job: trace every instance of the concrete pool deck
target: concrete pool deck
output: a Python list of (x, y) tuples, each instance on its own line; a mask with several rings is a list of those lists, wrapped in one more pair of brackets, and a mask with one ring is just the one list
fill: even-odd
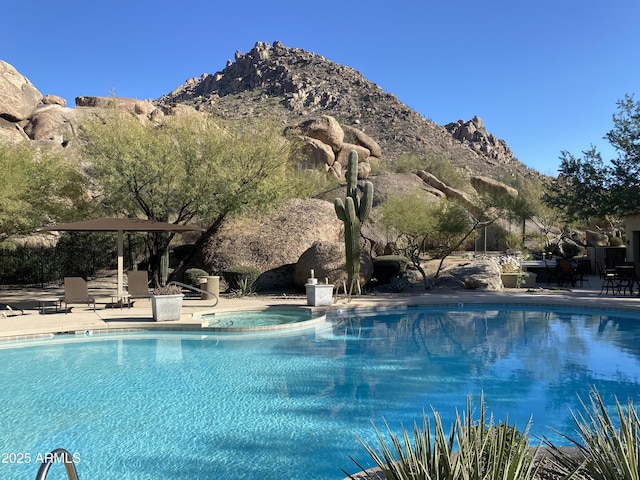
[[(60, 297), (64, 291), (55, 288), (11, 290), (0, 290), (0, 301), (24, 310), (24, 315), (16, 315), (12, 311), (0, 310), (6, 316), (0, 316), (0, 341), (16, 340), (69, 332), (81, 333), (90, 330), (165, 329), (200, 329), (203, 321), (193, 317), (199, 313), (265, 309), (269, 307), (291, 307), (308, 308), (305, 295), (265, 295), (241, 297), (222, 296), (214, 308), (212, 300), (185, 298), (181, 320), (173, 322), (153, 322), (150, 299), (136, 299), (132, 308), (106, 308), (111, 302), (110, 294), (116, 289), (93, 289), (89, 283), (90, 294), (96, 298), (97, 310), (75, 303), (69, 313), (60, 312), (40, 313), (40, 303), (42, 299)], [(442, 288), (416, 294), (385, 294), (354, 297), (350, 300), (340, 294), (332, 307), (312, 307), (317, 309), (388, 308), (396, 306), (416, 305), (471, 304), (521, 304), (542, 305), (546, 304), (580, 308), (624, 309), (637, 312), (640, 320), (640, 298), (635, 291), (633, 295), (600, 294), (602, 282), (597, 276), (591, 276), (584, 286), (565, 289), (550, 288), (543, 284), (534, 289), (505, 289), (501, 291), (463, 290), (449, 290)]]

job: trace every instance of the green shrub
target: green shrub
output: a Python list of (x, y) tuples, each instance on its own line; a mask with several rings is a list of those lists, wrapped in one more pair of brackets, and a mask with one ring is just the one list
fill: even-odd
[[(361, 441), (367, 452), (377, 465), (383, 476), (379, 476), (375, 473), (367, 473), (358, 477), (370, 480), (378, 479), (411, 480), (425, 479), (438, 480), (473, 480), (490, 479), (513, 480), (531, 480), (536, 476), (539, 464), (536, 460), (539, 452), (539, 446), (531, 450), (528, 441), (529, 421), (522, 432), (507, 423), (494, 424), (492, 417), (487, 417), (482, 396), (477, 421), (471, 414), (471, 396), (467, 401), (467, 413), (461, 418), (457, 412), (453, 426), (445, 433), (439, 414), (432, 408), (434, 428), (427, 416), (423, 412), (421, 428), (415, 423), (413, 429), (413, 440), (403, 426), (400, 435), (395, 435), (385, 421), (387, 435), (390, 441), (373, 425), (380, 446), (378, 451)], [(352, 459), (360, 469), (365, 470), (359, 463)], [(351, 480), (357, 478), (346, 473)]]
[(624, 409), (616, 399), (616, 422), (612, 419), (598, 392), (593, 388), (590, 395), (590, 407), (580, 400), (585, 413), (572, 413), (579, 439), (559, 434), (578, 449), (579, 455), (566, 455), (564, 450), (545, 439), (558, 472), (564, 475), (578, 474), (574, 478), (597, 480), (640, 480), (640, 421), (637, 410), (631, 399)]
[(235, 267), (231, 267), (222, 272), (222, 275), (231, 290), (242, 290), (243, 288), (252, 288), (255, 282), (261, 273), (260, 270), (254, 267), (246, 266), (237, 266)]
[(624, 240), (620, 237), (614, 236), (610, 236), (609, 239), (609, 245), (612, 246), (620, 246), (624, 245)]
[(523, 245), (521, 236), (513, 233), (506, 233), (504, 237), (505, 246), (507, 250), (514, 251), (522, 251), (524, 247)]
[(235, 297), (241, 297), (254, 294), (256, 290), (254, 282), (250, 282), (248, 277), (246, 277), (242, 279), (241, 278), (239, 288), (233, 291)]
[(574, 243), (570, 242), (562, 242), (561, 248), (565, 258), (572, 258), (577, 256), (582, 253), (583, 249), (582, 247)]
[(394, 291), (399, 293), (403, 291), (409, 287), (410, 283), (408, 279), (403, 277), (396, 277), (392, 279), (391, 279), (390, 283), (391, 287)]
[(381, 284), (387, 283), (392, 279), (397, 277), (401, 271), (405, 269), (409, 261), (407, 257), (396, 255), (383, 255), (372, 259), (373, 265), (373, 272), (372, 276)]
[(185, 271), (185, 283), (198, 287), (199, 285), (199, 278), (208, 276), (207, 272), (201, 269), (196, 268), (192, 268)]

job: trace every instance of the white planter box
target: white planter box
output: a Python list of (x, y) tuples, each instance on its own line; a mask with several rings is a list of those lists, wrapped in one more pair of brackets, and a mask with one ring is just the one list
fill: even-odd
[(307, 298), (307, 305), (312, 306), (329, 306), (333, 304), (333, 295), (334, 285), (329, 284), (305, 283)]
[(151, 298), (153, 319), (157, 322), (170, 321), (175, 321), (180, 320), (184, 294), (177, 294), (175, 295), (153, 295)]

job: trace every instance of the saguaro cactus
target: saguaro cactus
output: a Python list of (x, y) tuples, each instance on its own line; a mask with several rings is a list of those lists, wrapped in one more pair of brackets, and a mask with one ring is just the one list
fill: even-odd
[(354, 288), (359, 292), (360, 286), (359, 282), (360, 272), (360, 226), (368, 217), (372, 207), (373, 197), (373, 183), (365, 182), (362, 196), (359, 196), (357, 181), (358, 153), (352, 150), (349, 154), (346, 176), (347, 184), (347, 195), (344, 201), (339, 198), (335, 198), (334, 205), (337, 216), (344, 224), (344, 230), (347, 272), (348, 276), (349, 294), (353, 292)]

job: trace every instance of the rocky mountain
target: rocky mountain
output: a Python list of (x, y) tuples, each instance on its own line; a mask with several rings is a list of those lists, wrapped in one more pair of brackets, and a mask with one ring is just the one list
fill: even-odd
[(540, 175), (519, 162), (505, 142), (489, 133), (479, 116), (467, 121), (460, 120), (441, 126), (425, 118), (404, 104), (392, 94), (384, 91), (352, 68), (337, 64), (317, 54), (297, 48), (290, 48), (277, 41), (271, 45), (260, 41), (247, 53), (236, 52), (234, 60), (229, 60), (225, 68), (215, 73), (191, 79), (171, 92), (154, 101), (121, 98), (79, 97), (75, 98), (76, 108), (67, 108), (65, 100), (53, 94), (44, 95), (9, 64), (0, 61), (0, 140), (13, 141), (24, 139), (63, 149), (72, 144), (76, 124), (103, 108), (117, 106), (138, 115), (143, 115), (153, 120), (185, 106), (209, 110), (224, 118), (269, 115), (279, 116), (288, 127), (295, 127), (323, 115), (335, 118), (348, 135), (363, 133), (380, 146), (382, 162), (394, 162), (401, 154), (414, 154), (419, 156), (442, 155), (468, 174), (502, 178)]
[[(359, 154), (358, 177), (367, 179), (374, 164), (393, 163), (404, 153), (421, 157), (442, 156), (467, 173), (471, 183), (469, 189), (497, 189), (513, 195), (518, 194), (499, 179), (542, 176), (518, 161), (504, 141), (489, 133), (479, 116), (468, 121), (458, 120), (443, 127), (425, 118), (351, 68), (334, 63), (316, 54), (274, 42), (273, 46), (259, 41), (248, 53), (237, 52), (222, 71), (192, 79), (155, 101), (112, 97), (76, 97), (75, 108), (67, 108), (65, 100), (55, 95), (43, 95), (10, 65), (0, 60), (0, 143), (28, 140), (35, 146), (57, 149), (72, 157), (77, 151), (75, 133), (79, 124), (92, 116), (101, 116), (105, 109), (115, 108), (160, 125), (166, 115), (177, 114), (184, 109), (206, 110), (226, 119), (275, 115), (283, 121), (283, 134), (292, 132), (305, 139), (309, 163), (323, 166), (340, 179), (348, 152), (353, 149)], [(240, 219), (229, 219), (215, 237), (208, 238), (198, 255), (200, 261), (194, 265), (215, 274), (240, 263), (260, 269), (268, 289), (286, 289), (293, 281), (294, 266), (315, 240), (336, 246), (341, 244), (332, 205), (333, 199), (344, 194), (342, 188), (322, 199), (289, 202), (280, 209), (247, 225)], [(454, 198), (471, 210), (476, 206), (468, 193), (445, 184), (429, 172), (420, 171), (409, 174), (378, 174), (369, 179), (374, 183), (378, 199), (374, 201), (374, 212), (384, 193), (422, 189), (426, 200)], [(375, 256), (386, 251), (388, 240), (375, 221), (368, 221), (361, 237), (366, 251)], [(291, 231), (308, 232), (308, 236), (290, 236)], [(457, 286), (463, 285), (463, 275), (459, 275)]]
[(260, 41), (247, 53), (236, 52), (234, 61), (229, 60), (225, 68), (217, 72), (190, 79), (170, 93), (156, 100), (156, 104), (163, 106), (185, 104), (215, 112), (224, 118), (237, 118), (259, 115), (279, 115), (288, 125), (297, 125), (311, 117), (326, 115), (336, 118), (343, 127), (352, 127), (365, 133), (382, 147), (383, 160), (393, 162), (403, 153), (422, 155), (445, 155), (454, 164), (468, 173), (503, 178), (518, 176), (537, 176), (538, 174), (518, 161), (504, 141), (489, 133), (479, 116), (468, 121), (458, 120), (443, 127), (425, 118), (404, 104), (392, 94), (384, 91), (352, 68), (337, 64), (317, 54), (296, 48), (289, 48), (277, 41), (272, 46)]

